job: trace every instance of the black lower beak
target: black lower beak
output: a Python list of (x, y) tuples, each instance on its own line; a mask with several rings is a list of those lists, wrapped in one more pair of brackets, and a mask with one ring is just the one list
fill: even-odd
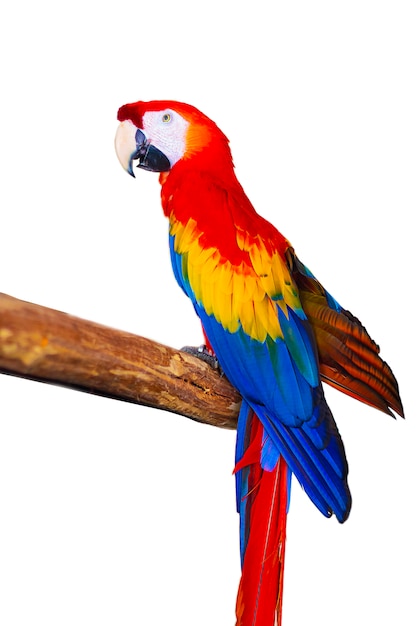
[(130, 158), (130, 162), (137, 159), (139, 162), (137, 167), (154, 172), (165, 172), (170, 170), (171, 166), (170, 162), (166, 156), (157, 148), (152, 145), (146, 138), (142, 131), (138, 129), (135, 136), (137, 150), (133, 152)]

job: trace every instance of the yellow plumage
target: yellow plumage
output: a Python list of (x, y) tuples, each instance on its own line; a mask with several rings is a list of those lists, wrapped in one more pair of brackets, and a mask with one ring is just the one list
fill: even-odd
[(218, 249), (213, 247), (203, 248), (200, 242), (201, 235), (192, 217), (185, 225), (178, 221), (172, 221), (169, 233), (175, 237), (175, 251), (182, 256), (184, 273), (198, 302), (202, 305), (208, 315), (214, 315), (215, 319), (227, 330), (232, 333), (237, 331), (240, 327), (252, 338), (264, 343), (268, 335), (274, 340), (284, 337), (278, 319), (278, 306), (288, 318), (288, 307), (294, 310), (301, 308), (298, 292), (292, 282), (289, 271), (284, 261), (277, 252), (269, 254), (261, 238), (250, 238), (245, 231), (237, 231), (237, 244), (240, 249), (247, 252), (247, 258), (238, 265), (233, 264), (222, 256)]

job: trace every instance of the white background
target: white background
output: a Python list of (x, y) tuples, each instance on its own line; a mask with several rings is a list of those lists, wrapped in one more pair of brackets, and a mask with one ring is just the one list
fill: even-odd
[[(347, 447), (354, 509), (345, 525), (323, 518), (295, 484), (289, 520), (283, 625), (416, 625), (416, 351), (415, 290), (416, 128), (416, 19), (414, 1), (300, 1), (122, 2), (22, 2), (4, 5), (1, 18), (1, 123), (0, 290), (8, 294), (177, 346), (201, 343), (201, 334), (191, 306), (173, 280), (168, 255), (166, 224), (160, 208), (158, 176), (142, 171), (134, 181), (119, 166), (113, 148), (117, 108), (128, 101), (169, 98), (190, 102), (212, 117), (230, 138), (238, 175), (254, 205), (292, 241), (298, 254), (338, 300), (360, 318), (378, 343), (398, 378), (408, 420), (394, 420), (329, 389), (326, 393)], [(0, 375), (0, 622), (3, 626), (60, 625), (228, 626), (234, 623), (234, 601), (239, 577), (238, 532), (233, 479), (234, 433), (197, 424), (183, 417)]]

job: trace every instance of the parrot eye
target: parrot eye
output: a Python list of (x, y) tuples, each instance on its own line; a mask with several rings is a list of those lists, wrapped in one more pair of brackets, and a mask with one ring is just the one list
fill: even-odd
[(164, 123), (168, 123), (170, 122), (172, 118), (171, 119), (171, 114), (167, 113), (164, 113), (162, 116), (162, 120)]

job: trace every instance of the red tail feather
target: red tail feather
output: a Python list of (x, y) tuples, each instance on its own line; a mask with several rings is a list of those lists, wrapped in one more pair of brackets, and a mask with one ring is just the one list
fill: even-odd
[[(237, 626), (281, 626), (282, 607), (287, 508), (287, 465), (281, 456), (274, 470), (270, 472), (260, 468), (259, 461), (251, 468), (257, 476), (257, 482), (246, 496), (252, 500), (250, 511), (250, 531), (244, 559), (236, 606)], [(245, 461), (253, 462), (244, 456), (239, 466), (246, 465)], [(258, 431), (261, 435), (263, 429), (259, 423)], [(262, 439), (258, 434), (256, 438), (261, 444)], [(260, 460), (260, 446), (258, 457)]]

